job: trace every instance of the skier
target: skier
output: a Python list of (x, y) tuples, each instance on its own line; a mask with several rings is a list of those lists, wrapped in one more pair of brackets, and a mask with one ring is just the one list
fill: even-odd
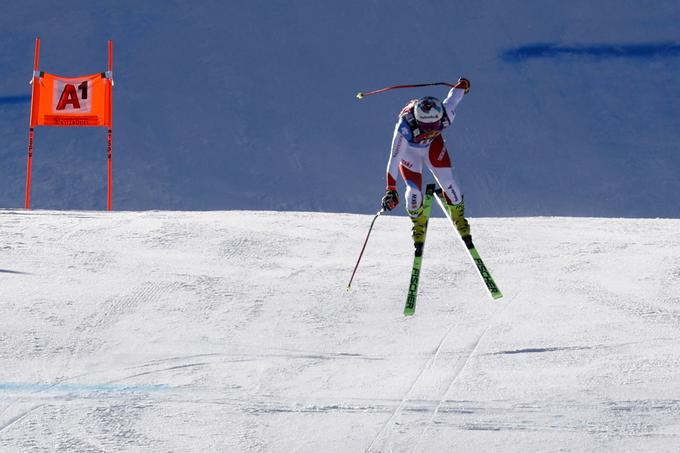
[(464, 96), (470, 89), (470, 81), (461, 77), (451, 89), (443, 102), (434, 97), (429, 96), (412, 100), (401, 110), (395, 127), (386, 177), (387, 183), (386, 192), (381, 202), (383, 209), (390, 211), (398, 205), (399, 199), (396, 184), (396, 174), (398, 169), (406, 185), (405, 196), (407, 212), (413, 222), (412, 235), (416, 249), (422, 248), (427, 220), (423, 214), (422, 171), (424, 161), (443, 191), (447, 207), (459, 233), (465, 243), (471, 245), (470, 226), (464, 215), (464, 204), (463, 195), (453, 175), (451, 161), (441, 132), (451, 124), (455, 116), (455, 109)]

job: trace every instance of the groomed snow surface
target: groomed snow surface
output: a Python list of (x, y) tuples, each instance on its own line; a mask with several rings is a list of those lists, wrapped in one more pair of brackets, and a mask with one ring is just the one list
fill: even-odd
[(431, 219), (416, 316), (402, 316), (412, 257), (408, 219), (401, 215), (379, 217), (351, 291), (345, 289), (372, 216), (279, 212), (68, 212), (0, 210), (0, 451), (122, 451), (405, 452), (526, 452), (530, 451), (675, 452), (680, 450), (680, 220), (553, 218), (471, 219), (476, 245), (506, 297), (491, 301), (464, 249), (443, 218)]

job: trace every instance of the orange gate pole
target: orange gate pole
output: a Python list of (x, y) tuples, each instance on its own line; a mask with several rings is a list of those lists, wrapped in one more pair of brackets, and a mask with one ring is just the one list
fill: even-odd
[(112, 212), (112, 193), (113, 177), (112, 154), (112, 135), (113, 131), (112, 120), (112, 94), (113, 78), (112, 74), (113, 68), (113, 43), (111, 39), (108, 42), (108, 85), (106, 95), (108, 98), (108, 124), (107, 151), (108, 173), (107, 196), (107, 210)]
[(34, 61), (33, 74), (31, 83), (32, 85), (31, 110), (30, 119), (28, 145), (27, 170), (25, 196), (25, 201), (24, 205), (25, 209), (30, 209), (30, 196), (32, 169), (33, 148), (34, 138), (34, 126), (38, 123), (37, 112), (39, 101), (39, 89), (38, 84), (40, 83), (38, 69), (39, 63), (40, 39), (38, 36), (36, 39)]

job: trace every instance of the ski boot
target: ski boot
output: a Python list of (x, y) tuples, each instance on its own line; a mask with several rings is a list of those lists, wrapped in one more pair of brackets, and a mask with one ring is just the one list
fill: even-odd
[(427, 219), (425, 215), (423, 206), (414, 211), (407, 210), (413, 224), (412, 231), (412, 236), (414, 244), (416, 256), (421, 256), (424, 244), (427, 223)]
[(464, 200), (463, 198), (459, 204), (451, 204), (447, 203), (447, 207), (454, 223), (461, 237), (465, 244), (468, 249), (474, 248), (474, 247), (470, 233), (470, 226), (467, 220), (464, 216)]

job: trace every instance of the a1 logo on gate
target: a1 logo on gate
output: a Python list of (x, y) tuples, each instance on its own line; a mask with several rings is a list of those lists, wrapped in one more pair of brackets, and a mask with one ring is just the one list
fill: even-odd
[(91, 80), (85, 79), (79, 80), (75, 79), (69, 80), (62, 80), (56, 79), (54, 84), (53, 109), (54, 113), (90, 113), (92, 106), (91, 94), (92, 92)]

